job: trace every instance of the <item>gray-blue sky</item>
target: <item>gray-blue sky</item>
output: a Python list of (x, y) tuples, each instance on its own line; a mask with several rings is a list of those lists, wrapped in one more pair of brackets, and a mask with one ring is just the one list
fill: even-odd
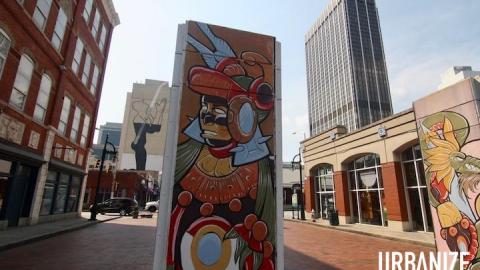
[[(114, 31), (104, 85), (97, 126), (107, 121), (122, 122), (126, 94), (134, 82), (143, 82), (145, 78), (171, 81), (177, 26), (187, 20), (195, 20), (255, 32), (276, 36), (282, 44), (283, 140), (283, 159), (288, 162), (298, 150), (298, 143), (308, 131), (304, 38), (306, 32), (319, 16), (330, 0), (245, 0), (237, 2), (221, 0), (113, 0), (122, 22)], [(480, 1), (474, 0), (453, 1), (449, 0), (404, 0), (400, 1), (384, 0), (377, 0), (393, 102), (395, 112), (409, 108), (412, 101), (436, 89), (440, 81), (440, 74), (449, 67), (455, 65), (470, 65), (480, 70), (480, 20), (477, 19), (480, 8)]]

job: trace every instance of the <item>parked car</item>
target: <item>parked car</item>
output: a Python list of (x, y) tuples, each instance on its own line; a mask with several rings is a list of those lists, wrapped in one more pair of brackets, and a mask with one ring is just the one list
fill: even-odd
[[(108, 213), (118, 213), (122, 216), (128, 215), (135, 211), (138, 211), (138, 205), (137, 201), (131, 198), (128, 198), (121, 197), (117, 198), (112, 198), (98, 204), (97, 207), (97, 213), (103, 214)], [(91, 210), (92, 206), (90, 206)]]
[(147, 202), (145, 208), (147, 210), (152, 213), (156, 212), (158, 210), (159, 206), (159, 201), (150, 201), (152, 202)]

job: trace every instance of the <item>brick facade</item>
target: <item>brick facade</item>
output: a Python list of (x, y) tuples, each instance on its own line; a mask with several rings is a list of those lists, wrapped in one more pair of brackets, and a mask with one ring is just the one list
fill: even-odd
[(339, 216), (349, 216), (351, 212), (350, 209), (349, 197), (348, 190), (348, 183), (347, 172), (345, 171), (338, 171), (334, 173), (335, 196), (335, 203)]
[(314, 193), (315, 195), (315, 189), (314, 184), (313, 177), (306, 177), (304, 181), (304, 197), (305, 207), (305, 211), (310, 211), (315, 208), (315, 198)]
[[(100, 32), (95, 39), (91, 33), (93, 15), (87, 25), (82, 15), (87, 0), (69, 1), (53, 0), (45, 21), (43, 30), (34, 23), (34, 13), (36, 9), (37, 0), (13, 1), (0, 1), (0, 30), (10, 43), (3, 68), (0, 73), (0, 153), (0, 158), (12, 166), (12, 171), (27, 165), (34, 176), (31, 185), (35, 186), (34, 198), (23, 200), (26, 205), (19, 207), (31, 209), (28, 216), (22, 216), (25, 221), (16, 222), (8, 215), (13, 205), (12, 198), (16, 195), (8, 194), (14, 180), (10, 179), (3, 184), (5, 189), (0, 197), (0, 201), (11, 202), (0, 205), (0, 224), (0, 228), (6, 227), (1, 220), (8, 220), (8, 226), (39, 223), (42, 200), (47, 173), (53, 166), (57, 172), (67, 174), (71, 177), (75, 175), (83, 177), (93, 136), (109, 49), (113, 29), (118, 23), (118, 17), (111, 6), (104, 6), (105, 1), (94, 1), (92, 13), (99, 12), (101, 25), (105, 25), (106, 33), (105, 46), (102, 52), (99, 46)], [(13, 106), (10, 101), (20, 61), (24, 54), (33, 61), (34, 68), (22, 110)], [(53, 81), (43, 122), (34, 119), (34, 112), (39, 94), (41, 81), (45, 73)], [(82, 61), (79, 70), (83, 70), (87, 51), (92, 57), (92, 64), (87, 72), (89, 78), (86, 86), (81, 80), (81, 75), (75, 74), (71, 67), (78, 38), (84, 41), (85, 47), (81, 57)], [(67, 21), (60, 49), (56, 50), (51, 41), (54, 34), (60, 9), (66, 13)], [(72, 99), (65, 134), (58, 131), (63, 102), (65, 95)], [(70, 136), (75, 112), (77, 105), (81, 110), (76, 139), (72, 140)], [(90, 92), (94, 69), (93, 64), (99, 68), (98, 82), (94, 96)], [(90, 119), (87, 132), (83, 130), (84, 119), (87, 114)], [(82, 132), (86, 134), (85, 145), (80, 143)], [(17, 153), (7, 149), (21, 149)], [(8, 129), (15, 126), (16, 130)]]
[(385, 203), (388, 210), (388, 219), (395, 221), (408, 221), (408, 212), (406, 202), (404, 182), (403, 180), (401, 162), (391, 162), (389, 163), (382, 164), (382, 174), (385, 196)]

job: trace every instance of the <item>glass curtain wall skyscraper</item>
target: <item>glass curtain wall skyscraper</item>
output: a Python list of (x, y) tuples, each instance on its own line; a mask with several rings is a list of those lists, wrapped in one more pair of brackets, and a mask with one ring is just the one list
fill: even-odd
[(306, 35), (305, 43), (306, 51), (307, 79), (310, 131), (311, 137), (338, 125), (344, 125), (350, 132), (386, 117), (390, 116), (393, 112), (378, 15), (377, 9), (374, 0), (333, 0)]

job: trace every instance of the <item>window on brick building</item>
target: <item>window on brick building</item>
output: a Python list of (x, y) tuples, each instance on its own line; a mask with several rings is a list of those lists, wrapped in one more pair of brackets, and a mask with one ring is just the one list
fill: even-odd
[(14, 83), (13, 88), (10, 99), (10, 104), (23, 111), (29, 89), (34, 67), (34, 63), (32, 59), (24, 54), (21, 57)]
[(348, 175), (351, 204), (354, 222), (365, 224), (387, 226), (387, 209), (385, 203), (385, 197), (383, 185), (382, 172), (380, 157), (376, 154), (368, 154), (355, 160), (348, 165)]
[(82, 74), (82, 81), (85, 86), (88, 86), (88, 82), (90, 74), (91, 64), (91, 57), (89, 53), (87, 52), (86, 54), (84, 66)]
[(55, 49), (59, 51), (61, 48), (61, 46), (64, 36), (67, 23), (67, 17), (65, 12), (62, 7), (61, 9), (60, 7), (54, 31), (52, 38), (52, 43)]
[(93, 0), (87, 0), (85, 6), (83, 13), (83, 17), (86, 23), (88, 24), (90, 16), (92, 10)]
[(7, 57), (10, 47), (11, 41), (7, 34), (1, 29), (0, 30), (0, 80), (2, 75), (4, 66), (6, 61)]
[(92, 82), (90, 87), (90, 91), (92, 95), (94, 95), (96, 91), (98, 82), (99, 74), (99, 69), (97, 65), (94, 65), (94, 69), (93, 73)]
[(77, 106), (74, 113), (74, 116), (71, 129), (70, 136), (71, 141), (76, 142), (80, 123), (81, 113), (82, 112), (81, 108)]
[(324, 164), (319, 167), (315, 169), (313, 173), (314, 177), (315, 197), (315, 212), (323, 219), (328, 219), (329, 210), (335, 210), (335, 191), (333, 177), (333, 166), (328, 164)]
[(78, 72), (82, 56), (84, 47), (84, 45), (81, 39), (78, 38), (77, 40), (74, 57), (72, 63), (72, 69), (76, 75)]
[(99, 43), (100, 50), (103, 52), (104, 50), (107, 34), (107, 29), (105, 25), (102, 25), (102, 27)]
[(35, 9), (33, 16), (33, 20), (39, 29), (44, 30), (46, 23), (51, 8), (52, 0), (38, 0)]
[(48, 75), (44, 74), (42, 78), (35, 108), (33, 118), (34, 116), (34, 119), (40, 122), (44, 122), (44, 120), (46, 113), (48, 105), (50, 93), (52, 85), (52, 81)]
[(71, 101), (66, 95), (64, 98), (64, 99), (62, 107), (58, 129), (61, 132), (59, 133), (65, 134), (69, 116), (70, 111)]
[(97, 10), (95, 13), (93, 25), (91, 31), (92, 34), (94, 39), (97, 40), (97, 35), (99, 30), (100, 24), (100, 12)]
[(89, 133), (90, 117), (88, 114), (85, 114), (83, 124), (81, 137), (80, 142), (80, 144), (83, 148), (86, 144), (87, 138)]
[(423, 159), (421, 153), (420, 145), (416, 145), (409, 148), (402, 152), (402, 166), (405, 188), (407, 196), (407, 203), (409, 206), (409, 212), (413, 229), (421, 231), (433, 231), (433, 226), (428, 199), (428, 194), (424, 169)]

